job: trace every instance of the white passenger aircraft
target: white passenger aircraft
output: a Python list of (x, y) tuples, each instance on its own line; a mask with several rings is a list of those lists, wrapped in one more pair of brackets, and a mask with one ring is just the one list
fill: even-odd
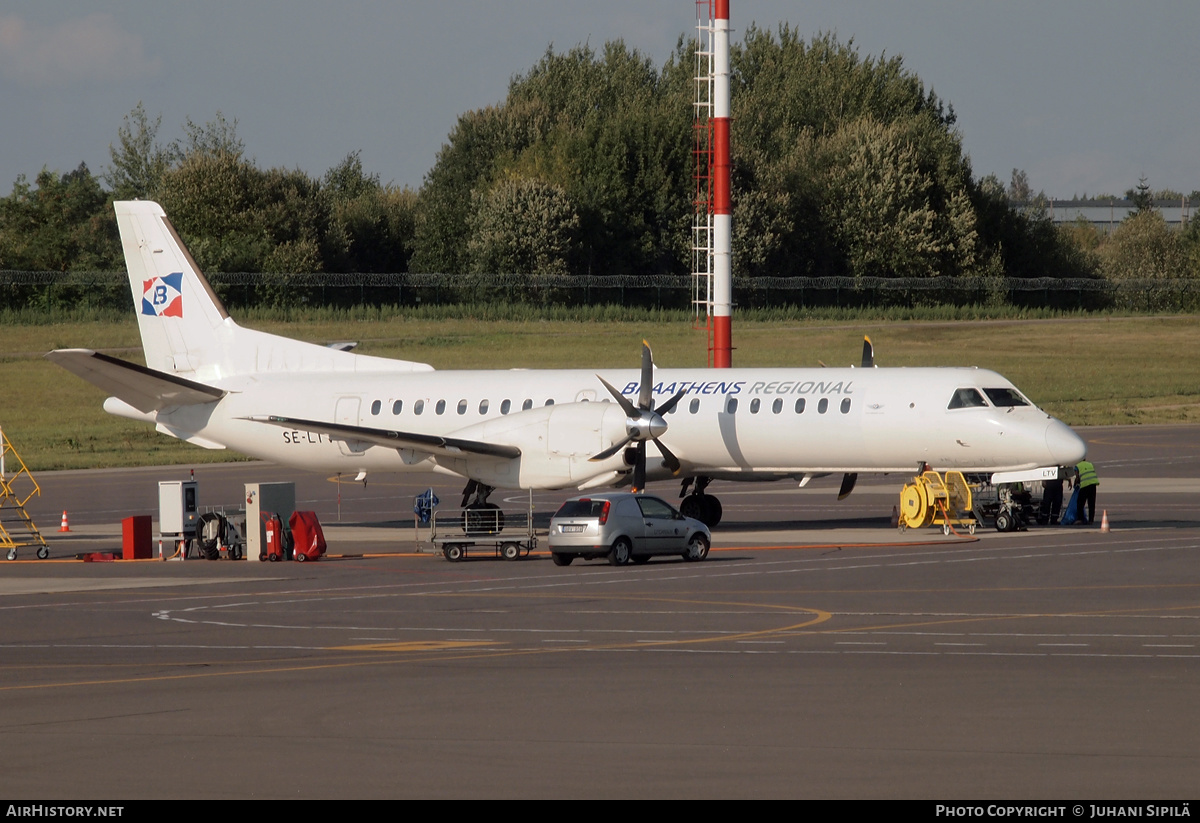
[(862, 368), (656, 369), (644, 344), (641, 370), (534, 370), (436, 371), (426, 364), (360, 355), (239, 327), (229, 316), (157, 203), (134, 201), (114, 204), (145, 354), (145, 367), (82, 348), (52, 351), (46, 357), (112, 394), (103, 405), (108, 413), (155, 424), (158, 431), (205, 448), (232, 450), (285, 465), (344, 473), (430, 471), (465, 477), (464, 505), (483, 506), (493, 488), (576, 489), (631, 485), (641, 489), (647, 480), (681, 478), (684, 513), (715, 525), (722, 513), (718, 499), (704, 492), (711, 480), (808, 479), (827, 474), (843, 474), (842, 495), (849, 493), (858, 472), (913, 472), (922, 462), (937, 470), (995, 472), (1074, 464), (1085, 457), (1086, 445), (1070, 428), (1037, 408), (999, 373), (972, 368), (873, 368), (867, 346)]

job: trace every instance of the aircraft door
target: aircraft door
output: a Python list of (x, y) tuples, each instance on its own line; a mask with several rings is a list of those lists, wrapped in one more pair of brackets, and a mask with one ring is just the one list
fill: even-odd
[[(359, 416), (361, 401), (359, 397), (342, 397), (337, 400), (335, 411), (335, 422), (342, 425), (356, 426), (360, 425)], [(362, 441), (352, 440), (338, 440), (338, 447), (344, 455), (358, 455), (363, 453), (369, 444)]]

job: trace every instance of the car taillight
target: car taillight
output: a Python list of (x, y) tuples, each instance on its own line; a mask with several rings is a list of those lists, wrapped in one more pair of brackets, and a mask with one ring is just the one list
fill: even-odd
[(605, 525), (609, 512), (610, 508), (610, 501), (604, 501), (602, 510), (600, 514), (599, 521), (599, 525)]

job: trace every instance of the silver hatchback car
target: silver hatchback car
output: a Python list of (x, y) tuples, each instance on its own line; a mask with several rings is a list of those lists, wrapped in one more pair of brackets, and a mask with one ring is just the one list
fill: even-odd
[(611, 565), (622, 565), (628, 562), (643, 563), (655, 555), (678, 555), (689, 561), (699, 561), (707, 557), (711, 543), (711, 532), (702, 522), (685, 516), (658, 497), (628, 493), (605, 493), (574, 498), (565, 502), (551, 520), (548, 540), (554, 564), (567, 566), (577, 557), (592, 559), (606, 557)]

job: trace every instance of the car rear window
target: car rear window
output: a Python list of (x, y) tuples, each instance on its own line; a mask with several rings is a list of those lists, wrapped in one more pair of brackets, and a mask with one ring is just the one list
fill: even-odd
[(603, 512), (606, 502), (605, 500), (571, 500), (564, 503), (556, 513), (554, 517), (599, 517)]

